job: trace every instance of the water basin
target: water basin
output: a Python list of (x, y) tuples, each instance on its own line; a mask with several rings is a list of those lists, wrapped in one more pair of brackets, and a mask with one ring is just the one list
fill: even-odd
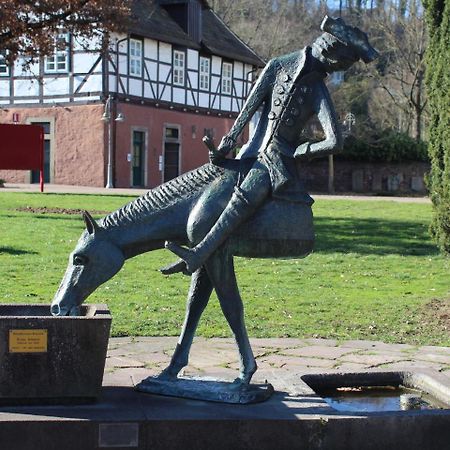
[(445, 404), (440, 402), (436, 399), (420, 390), (408, 388), (401, 386), (396, 387), (394, 386), (358, 386), (326, 390), (317, 392), (330, 406), (336, 410), (343, 412), (347, 411), (358, 412), (393, 411), (439, 409), (445, 409)]
[(372, 412), (399, 411), (445, 409), (450, 409), (450, 387), (429, 374), (405, 372), (367, 372), (365, 373), (341, 373), (306, 375), (301, 378), (317, 395), (321, 397), (334, 409), (340, 412)]

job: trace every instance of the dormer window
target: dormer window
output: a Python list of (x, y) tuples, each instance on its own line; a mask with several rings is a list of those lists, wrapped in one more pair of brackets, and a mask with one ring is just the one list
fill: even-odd
[(185, 53), (181, 51), (175, 50), (173, 57), (173, 84), (179, 86), (184, 86), (185, 72)]
[(0, 77), (3, 76), (9, 76), (9, 67), (6, 60), (6, 51), (0, 51)]
[(133, 76), (140, 77), (142, 76), (142, 58), (143, 54), (142, 50), (143, 44), (141, 40), (134, 39), (130, 39), (129, 50), (130, 48), (129, 55), (129, 74)]
[(199, 86), (200, 90), (202, 90), (209, 91), (210, 85), (210, 59), (205, 57), (200, 57), (200, 61), (199, 82)]
[(69, 34), (59, 34), (55, 39), (55, 50), (53, 54), (46, 57), (45, 60), (45, 73), (67, 73), (69, 70), (69, 51), (70, 41)]
[(232, 92), (232, 69), (233, 67), (231, 63), (224, 62), (222, 66), (222, 84), (221, 82), (222, 90), (222, 94), (226, 94), (230, 95)]

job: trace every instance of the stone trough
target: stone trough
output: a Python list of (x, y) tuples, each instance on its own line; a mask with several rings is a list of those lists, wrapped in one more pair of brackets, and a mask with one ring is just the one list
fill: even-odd
[(99, 395), (101, 389), (111, 322), (111, 316), (106, 305), (87, 305), (81, 307), (81, 315), (76, 317), (52, 317), (48, 305), (0, 305), (0, 404), (80, 403), (94, 401)]
[(372, 412), (443, 409), (450, 409), (450, 387), (429, 373), (413, 372), (376, 372), (350, 373), (332, 373), (305, 375), (301, 378), (316, 394), (322, 398), (333, 408), (342, 412), (361, 412), (368, 413)]

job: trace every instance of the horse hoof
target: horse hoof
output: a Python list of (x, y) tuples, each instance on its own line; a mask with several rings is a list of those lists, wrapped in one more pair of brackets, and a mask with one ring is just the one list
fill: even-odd
[(179, 374), (175, 373), (172, 373), (167, 370), (163, 370), (160, 374), (155, 377), (148, 377), (151, 378), (163, 381), (175, 381), (179, 378), (176, 376)]
[(170, 275), (176, 273), (180, 273), (180, 272), (186, 275), (190, 275), (190, 274), (187, 269), (186, 264), (184, 260), (181, 259), (164, 267), (160, 269), (160, 272), (165, 275)]

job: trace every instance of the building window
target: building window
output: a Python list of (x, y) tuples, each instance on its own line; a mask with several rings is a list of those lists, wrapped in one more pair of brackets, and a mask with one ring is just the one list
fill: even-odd
[(142, 48), (143, 44), (141, 40), (130, 39), (129, 54), (129, 74), (134, 76), (141, 77), (142, 75)]
[(199, 83), (199, 89), (209, 91), (210, 87), (210, 58), (200, 57)]
[(184, 86), (185, 70), (185, 52), (174, 50), (173, 73), (173, 85)]
[(180, 175), (180, 142), (179, 138), (180, 134), (180, 130), (178, 126), (166, 126), (164, 133), (164, 158), (163, 156), (164, 163), (163, 178), (163, 182), (166, 182)]
[(0, 51), (0, 76), (9, 76), (9, 67), (6, 60), (6, 51)]
[(53, 54), (46, 57), (45, 60), (45, 73), (65, 73), (69, 71), (69, 50), (70, 42), (68, 34), (59, 34), (55, 40), (55, 50)]
[(233, 64), (224, 62), (222, 68), (222, 94), (231, 94), (232, 92), (232, 65)]

